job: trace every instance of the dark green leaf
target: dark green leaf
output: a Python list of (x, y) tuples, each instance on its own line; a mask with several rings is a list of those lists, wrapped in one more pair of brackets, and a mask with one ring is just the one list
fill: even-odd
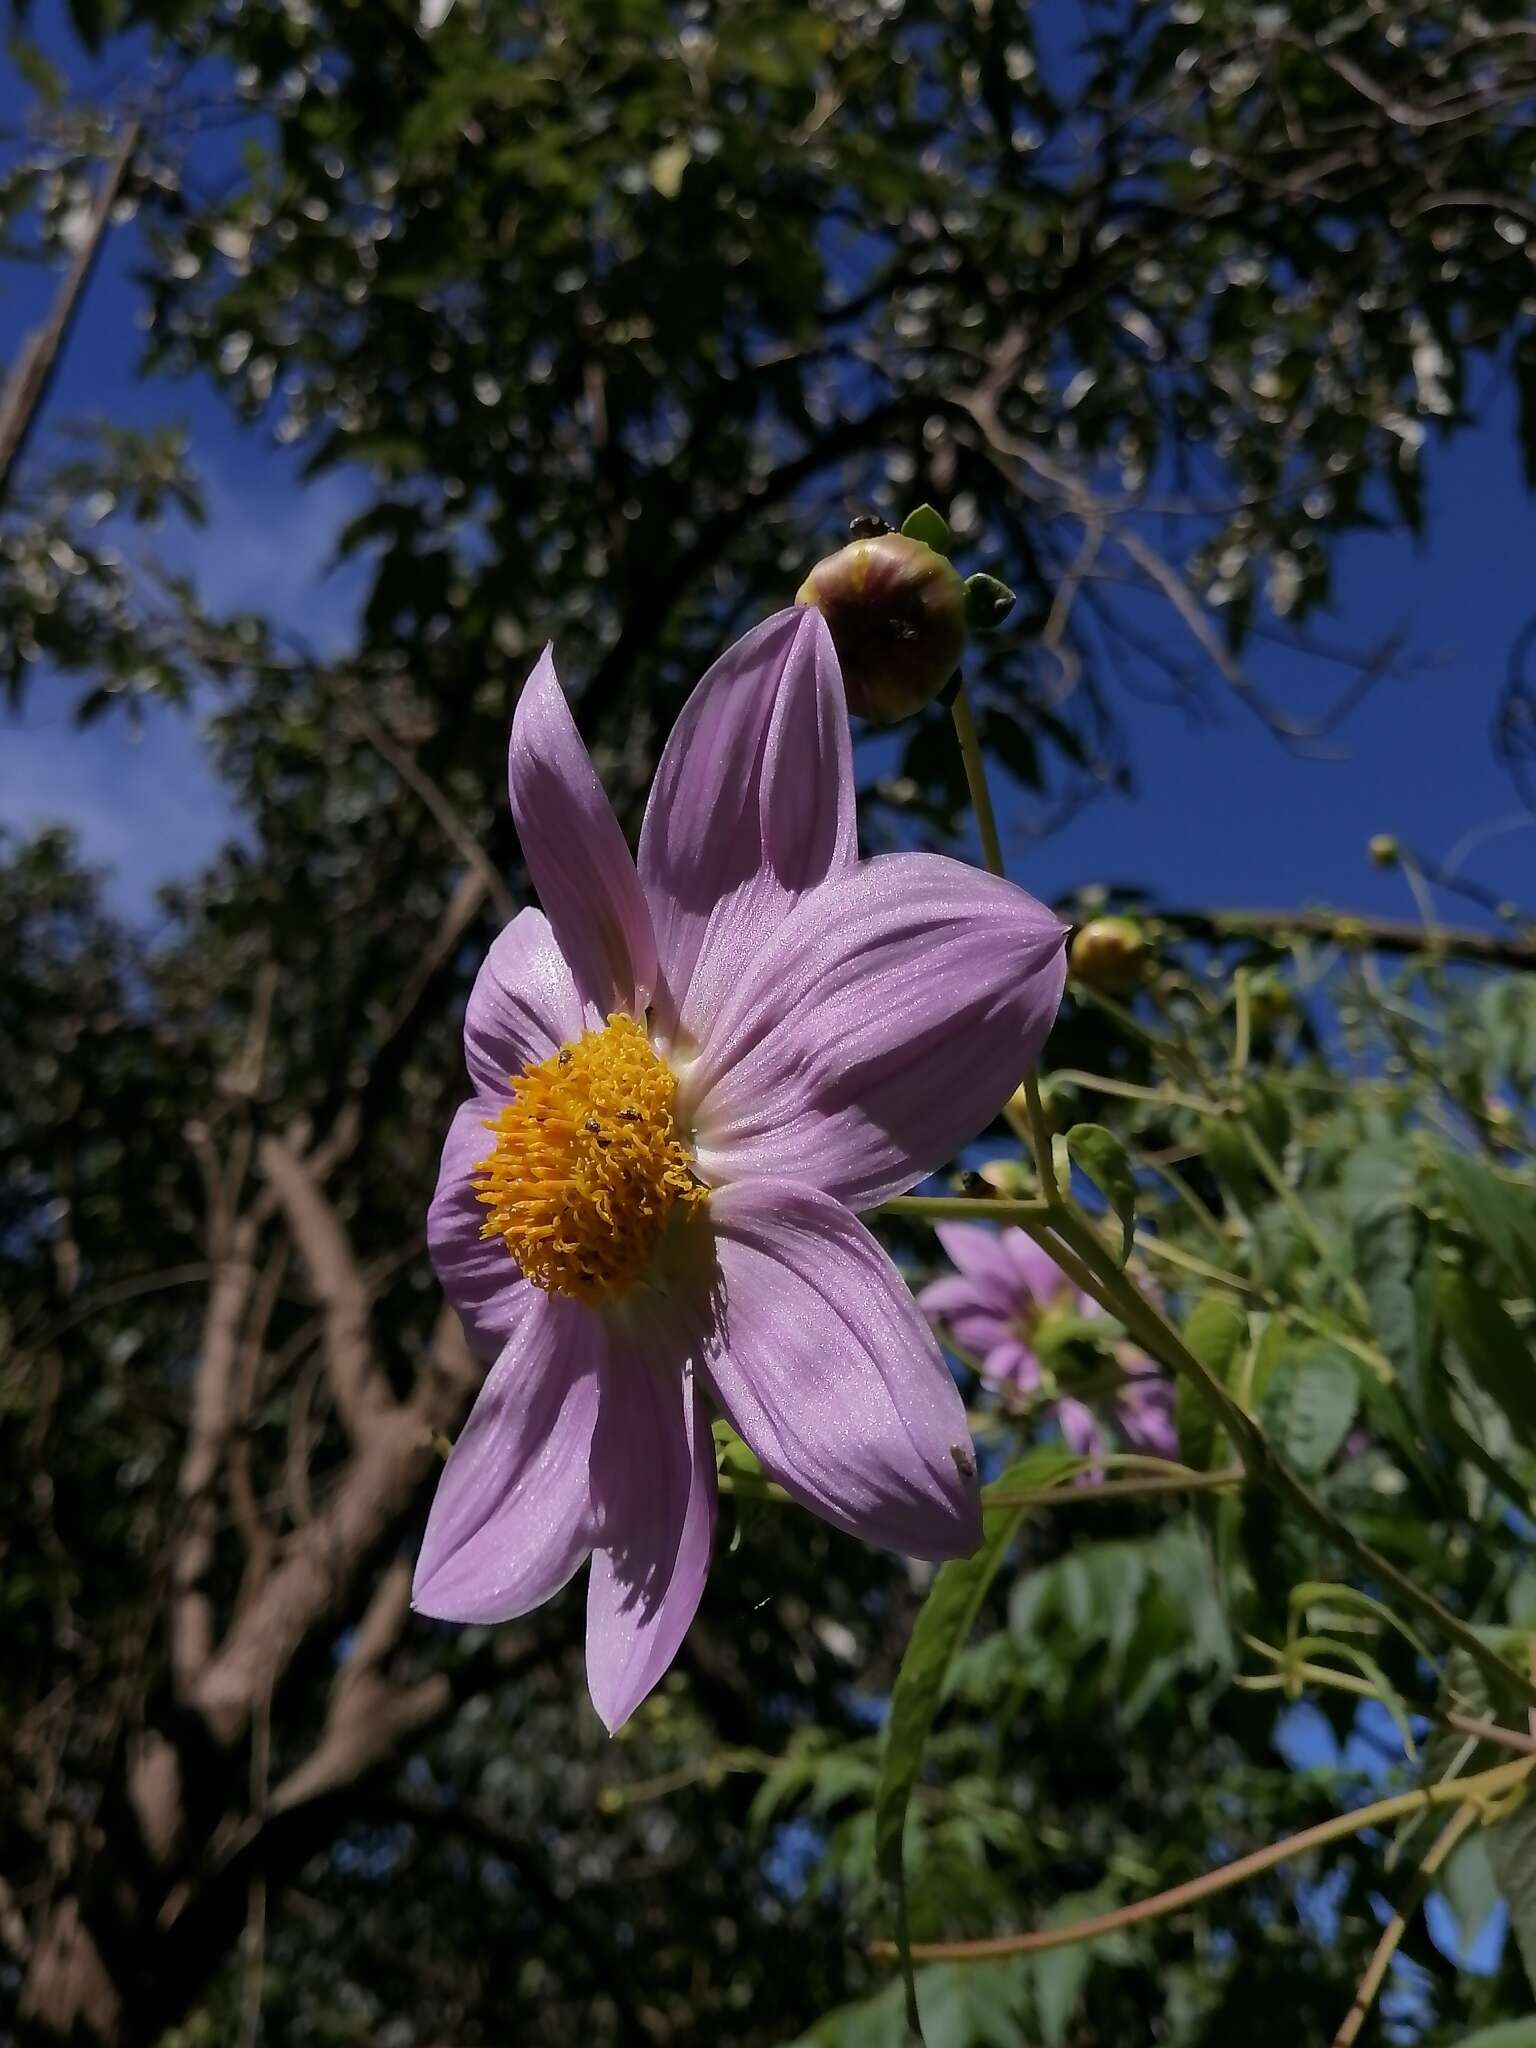
[[(1234, 1369), (1247, 1332), (1247, 1318), (1228, 1297), (1209, 1294), (1196, 1303), (1183, 1329), (1185, 1343), (1199, 1361), (1224, 1385), (1231, 1386)], [(1214, 1466), (1218, 1432), (1215, 1413), (1202, 1391), (1188, 1379), (1180, 1377), (1175, 1388), (1175, 1415), (1181, 1454), (1195, 1468), (1206, 1471)]]
[(1265, 1390), (1260, 1409), (1260, 1419), (1278, 1454), (1301, 1475), (1311, 1477), (1322, 1473), (1340, 1449), (1354, 1419), (1360, 1398), (1356, 1369), (1348, 1355), (1324, 1342), (1291, 1348), (1281, 1354)]
[(1514, 1322), (1497, 1298), (1463, 1271), (1446, 1271), (1440, 1277), (1439, 1296), (1442, 1315), (1472, 1378), (1505, 1415), (1518, 1438), (1527, 1449), (1536, 1449), (1536, 1357), (1529, 1338)]
[(1536, 1190), (1510, 1182), (1479, 1161), (1449, 1152), (1441, 1160), (1441, 1177), (1449, 1201), (1468, 1229), (1504, 1267), (1516, 1292), (1536, 1296)]
[(1526, 1798), (1513, 1813), (1486, 1831), (1489, 1860), (1510, 1914), (1510, 1919), (1527, 1978), (1536, 1991), (1536, 1804), (1528, 1789)]
[(1070, 1128), (1065, 1137), (1069, 1156), (1110, 1204), (1122, 1228), (1118, 1262), (1123, 1267), (1132, 1246), (1136, 1204), (1136, 1185), (1129, 1158), (1121, 1140), (1107, 1128), (1094, 1123), (1080, 1123)]

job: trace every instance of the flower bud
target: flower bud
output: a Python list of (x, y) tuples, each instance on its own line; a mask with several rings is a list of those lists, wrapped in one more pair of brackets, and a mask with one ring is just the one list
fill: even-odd
[(1367, 851), (1371, 863), (1379, 868), (1390, 868), (1396, 864), (1400, 856), (1400, 845), (1394, 836), (1382, 833), (1374, 835), (1369, 839)]
[(1016, 1159), (998, 1159), (984, 1163), (979, 1170), (979, 1176), (990, 1197), (1006, 1199), (1019, 1199), (1033, 1192), (1034, 1176)]
[(914, 714), (943, 690), (956, 672), (967, 638), (966, 586), (947, 558), (921, 540), (898, 532), (857, 539), (815, 565), (798, 593), (797, 602), (817, 605), (825, 617), (840, 663), (851, 713), (887, 725)]
[(1272, 968), (1255, 973), (1249, 981), (1250, 1016), (1253, 1029), (1263, 1034), (1272, 1033), (1285, 1023), (1294, 1012), (1295, 1004), (1290, 986), (1282, 974)]
[(1109, 916), (1094, 919), (1079, 930), (1071, 944), (1070, 961), (1072, 972), (1090, 987), (1109, 995), (1129, 995), (1141, 985), (1152, 956), (1140, 924), (1124, 916)]

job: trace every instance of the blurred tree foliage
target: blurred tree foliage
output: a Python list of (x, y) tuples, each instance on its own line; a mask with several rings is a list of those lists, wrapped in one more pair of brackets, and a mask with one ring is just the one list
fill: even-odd
[[(225, 616), (156, 556), (155, 520), (200, 515), (195, 455), (176, 435), (44, 419), (0, 480), (0, 666), (13, 696), (69, 691), (80, 717), (193, 701), (243, 836), (169, 900), (153, 934), (125, 927), (61, 836), (0, 844), (0, 1996), (18, 2037), (186, 2043), (900, 2040), (901, 1998), (865, 1945), (887, 1929), (874, 1857), (881, 1733), (923, 1577), (748, 1495), (674, 1678), (625, 1739), (609, 1745), (582, 1700), (577, 1600), (500, 1632), (413, 1622), (407, 1562), (475, 1376), (430, 1278), (420, 1217), (457, 1094), (457, 1018), (473, 968), (518, 879), (498, 773), (515, 688), (548, 635), (620, 808), (633, 812), (681, 693), (731, 631), (776, 607), (853, 508), (944, 506), (966, 558), (1020, 589), (1017, 617), (977, 664), (982, 730), (998, 770), (1034, 796), (1042, 820), (1129, 774), (1115, 718), (1122, 687), (1231, 695), (1292, 743), (1390, 669), (1392, 649), (1360, 650), (1338, 704), (1270, 702), (1244, 664), (1255, 641), (1305, 649), (1334, 542), (1382, 520), (1416, 523), (1419, 453), (1481, 356), (1517, 377), (1536, 465), (1536, 39), (1519, 7), (1115, 4), (1085, 9), (1077, 54), (1054, 63), (1018, 0), (665, 6), (649, 0), (72, 0), (109, 85), (86, 104), (16, 10), (36, 120), (0, 163), (0, 256), (62, 268), (78, 252), (100, 168), (131, 120), (139, 133), (114, 212), (142, 235), (146, 368), (207, 378), (352, 504), (339, 555), (368, 565), (354, 645), (327, 655), (260, 614)], [(1189, 1329), (1226, 1314), (1221, 1372), (1329, 1506), (1517, 1663), (1536, 1596), (1523, 1565), (1536, 1479), (1536, 1008), (1521, 976), (1215, 926), (1159, 933), (1161, 976), (1114, 1012), (1085, 998), (1065, 1015), (1052, 1054), (1060, 1122), (1112, 1127), (1137, 1172), (1138, 1254)], [(1362, 1675), (1348, 1656), (1295, 1652), (1308, 1631), (1369, 1655), (1368, 1688), (1423, 1727), (1440, 1711), (1520, 1725), (1520, 1698), (1329, 1598), (1316, 1583), (1382, 1589), (1260, 1492), (1052, 1501), (1024, 1519), (957, 1662), (906, 1823), (917, 1938), (1014, 1930), (1094, 1912), (1203, 1871), (1366, 1795), (1351, 1761), (1294, 1771), (1274, 1731), (1307, 1691), (1340, 1735), (1359, 1698), (1294, 1667)], [(1181, 2045), (1330, 2039), (1421, 1840), (1342, 1842), (1176, 1917), (1036, 1957), (921, 1974), (928, 2040), (938, 2047), (1157, 2040)], [(945, 844), (961, 829), (962, 773), (936, 708), (869, 763), (865, 834)], [(1396, 2023), (1436, 2043), (1529, 2009), (1512, 1941), (1491, 1978), (1457, 1973), (1418, 1917)], [(1477, 1829), (1444, 1875), (1467, 1930), (1502, 1891), (1535, 1952), (1518, 1817)], [(1027, 1453), (1037, 1420), (979, 1405), (990, 1459)], [(1203, 1468), (1223, 1455), (1207, 1415), (1182, 1413), (1186, 1457)], [(1441, 1749), (1378, 1760), (1397, 1775), (1445, 1771)], [(915, 1272), (932, 1240), (893, 1225)]]

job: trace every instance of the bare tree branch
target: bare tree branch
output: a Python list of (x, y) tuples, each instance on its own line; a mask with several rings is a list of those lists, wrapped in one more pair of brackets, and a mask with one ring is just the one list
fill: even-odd
[(125, 126), (100, 183), (90, 218), (46, 320), (28, 337), (0, 398), (0, 504), (4, 501), (11, 477), (34, 429), (108, 227), (112, 210), (140, 138), (140, 123), (131, 119)]
[(325, 1360), (329, 1385), (342, 1423), (354, 1441), (389, 1416), (396, 1406), (374, 1356), (370, 1333), (368, 1288), (334, 1209), (303, 1158), (285, 1139), (268, 1135), (259, 1148), (262, 1168), (281, 1205), (323, 1314)]
[(296, 1653), (316, 1627), (339, 1610), (362, 1567), (408, 1512), (434, 1466), (438, 1436), (457, 1427), (480, 1379), (456, 1316), (444, 1306), (412, 1398), (375, 1414), (336, 1482), (328, 1502), (301, 1531), (248, 1608), (235, 1618), (196, 1686), (195, 1701), (217, 1740), (232, 1744), (248, 1726), (256, 1701), (277, 1687)]

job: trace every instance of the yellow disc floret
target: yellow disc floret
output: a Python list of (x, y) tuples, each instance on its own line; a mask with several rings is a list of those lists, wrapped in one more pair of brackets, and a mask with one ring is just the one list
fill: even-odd
[(549, 1292), (595, 1305), (630, 1288), (652, 1262), (670, 1220), (704, 1205), (708, 1193), (694, 1177), (674, 1120), (677, 1080), (633, 1017), (615, 1013), (607, 1023), (512, 1077), (513, 1098), (486, 1126), (495, 1136), (495, 1150), (476, 1167), (473, 1185), (488, 1214), (481, 1235), (501, 1238), (527, 1278)]

